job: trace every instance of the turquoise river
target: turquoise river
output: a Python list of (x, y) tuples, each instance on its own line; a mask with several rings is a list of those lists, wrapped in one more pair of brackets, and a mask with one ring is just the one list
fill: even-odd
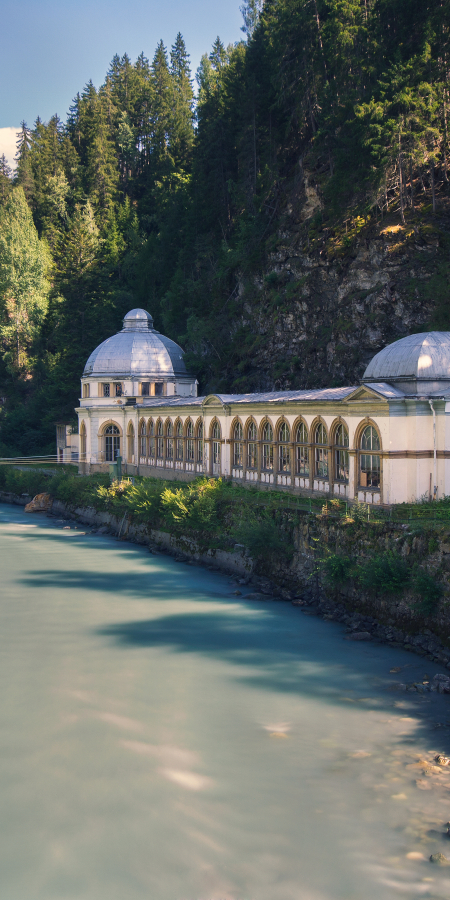
[(244, 600), (229, 577), (104, 536), (85, 533), (81, 526), (4, 505), (0, 506), (0, 673), (1, 897), (5, 900), (326, 900), (383, 900), (450, 897), (450, 868), (429, 862), (430, 854), (450, 854), (445, 825), (450, 817), (450, 771), (434, 763), (434, 756), (450, 751), (450, 696), (399, 691), (395, 683), (425, 681), (443, 669), (399, 648), (346, 641), (343, 626), (316, 618), (285, 602)]

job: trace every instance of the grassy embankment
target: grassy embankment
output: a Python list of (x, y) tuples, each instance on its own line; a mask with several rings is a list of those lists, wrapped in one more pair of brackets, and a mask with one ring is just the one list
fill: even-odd
[[(152, 528), (192, 536), (201, 548), (219, 548), (231, 551), (236, 543), (244, 545), (255, 560), (260, 561), (275, 558), (289, 564), (293, 557), (298, 527), (308, 525), (310, 553), (316, 560), (311, 578), (319, 573), (322, 583), (332, 590), (351, 583), (362, 590), (392, 596), (406, 594), (413, 597), (412, 604), (422, 615), (431, 616), (439, 609), (449, 590), (445, 569), (436, 556), (442, 544), (449, 543), (450, 515), (450, 497), (431, 503), (426, 501), (400, 505), (391, 510), (371, 510), (364, 504), (348, 504), (333, 500), (298, 498), (279, 492), (264, 492), (240, 487), (231, 483), (202, 477), (189, 484), (146, 478), (111, 483), (109, 475), (79, 476), (60, 470), (50, 475), (36, 469), (23, 471), (8, 467), (0, 467), (0, 490), (32, 496), (45, 491), (72, 508), (92, 507)], [(323, 526), (332, 523), (336, 526), (332, 547)], [(408, 523), (407, 532), (401, 530), (401, 545), (398, 532), (400, 522)], [(415, 559), (411, 565), (411, 548)]]

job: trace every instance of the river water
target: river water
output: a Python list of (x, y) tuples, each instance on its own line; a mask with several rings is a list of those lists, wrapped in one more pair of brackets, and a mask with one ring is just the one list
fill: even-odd
[(397, 648), (345, 641), (343, 626), (308, 616), (288, 603), (247, 601), (235, 596), (229, 578), (111, 538), (83, 533), (54, 520), (3, 505), (0, 509), (0, 674), (1, 896), (8, 900), (361, 900), (450, 896), (450, 869), (429, 863), (430, 853), (450, 854), (444, 826), (450, 816), (450, 772), (432, 765), (434, 755), (449, 750), (450, 697), (397, 692), (395, 681), (415, 682), (440, 671), (436, 665)]

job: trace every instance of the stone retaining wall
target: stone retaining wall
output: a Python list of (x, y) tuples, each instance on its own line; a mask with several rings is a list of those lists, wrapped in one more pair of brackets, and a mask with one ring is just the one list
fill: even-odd
[[(212, 548), (204, 551), (190, 535), (176, 535), (133, 522), (127, 515), (120, 517), (90, 508), (71, 508), (56, 499), (53, 503), (52, 513), (99, 528), (120, 538), (156, 548), (177, 557), (217, 568), (237, 576), (242, 583), (252, 585), (256, 591), (250, 598), (256, 599), (270, 596), (276, 599), (290, 601), (309, 612), (344, 623), (350, 640), (376, 640), (403, 646), (450, 668), (450, 603), (448, 585), (450, 578), (450, 542), (448, 534), (434, 535), (432, 552), (427, 552), (424, 542), (429, 541), (429, 534), (414, 534), (407, 526), (388, 523), (376, 529), (361, 526), (355, 533), (339, 521), (320, 516), (305, 515), (300, 523), (293, 520), (291, 532), (294, 548), (291, 560), (275, 553), (257, 561), (252, 560), (242, 545), (236, 545), (233, 552)], [(435, 573), (446, 589), (437, 613), (427, 620), (414, 609), (414, 598), (406, 592), (399, 596), (378, 596), (351, 583), (332, 590), (325, 584), (318, 559), (327, 550), (351, 554), (362, 560), (375, 553), (394, 548), (405, 557), (421, 558), (429, 572)], [(0, 501), (24, 506), (31, 498), (0, 492)], [(293, 515), (286, 511), (286, 519)]]

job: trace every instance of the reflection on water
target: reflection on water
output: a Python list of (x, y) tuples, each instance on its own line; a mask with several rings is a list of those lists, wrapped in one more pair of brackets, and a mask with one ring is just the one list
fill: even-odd
[(2, 896), (16, 900), (350, 900), (389, 900), (393, 898), (449, 898), (450, 868), (429, 863), (429, 854), (442, 853), (450, 859), (450, 842), (444, 826), (450, 814), (450, 770), (434, 763), (434, 755), (449, 752), (449, 697), (392, 691), (397, 679), (411, 682), (435, 675), (436, 665), (400, 650), (370, 644), (349, 646), (339, 625), (321, 622), (284, 603), (258, 603), (236, 598), (228, 578), (98, 536), (91, 536), (5, 506), (0, 509), (1, 642), (0, 753)]

